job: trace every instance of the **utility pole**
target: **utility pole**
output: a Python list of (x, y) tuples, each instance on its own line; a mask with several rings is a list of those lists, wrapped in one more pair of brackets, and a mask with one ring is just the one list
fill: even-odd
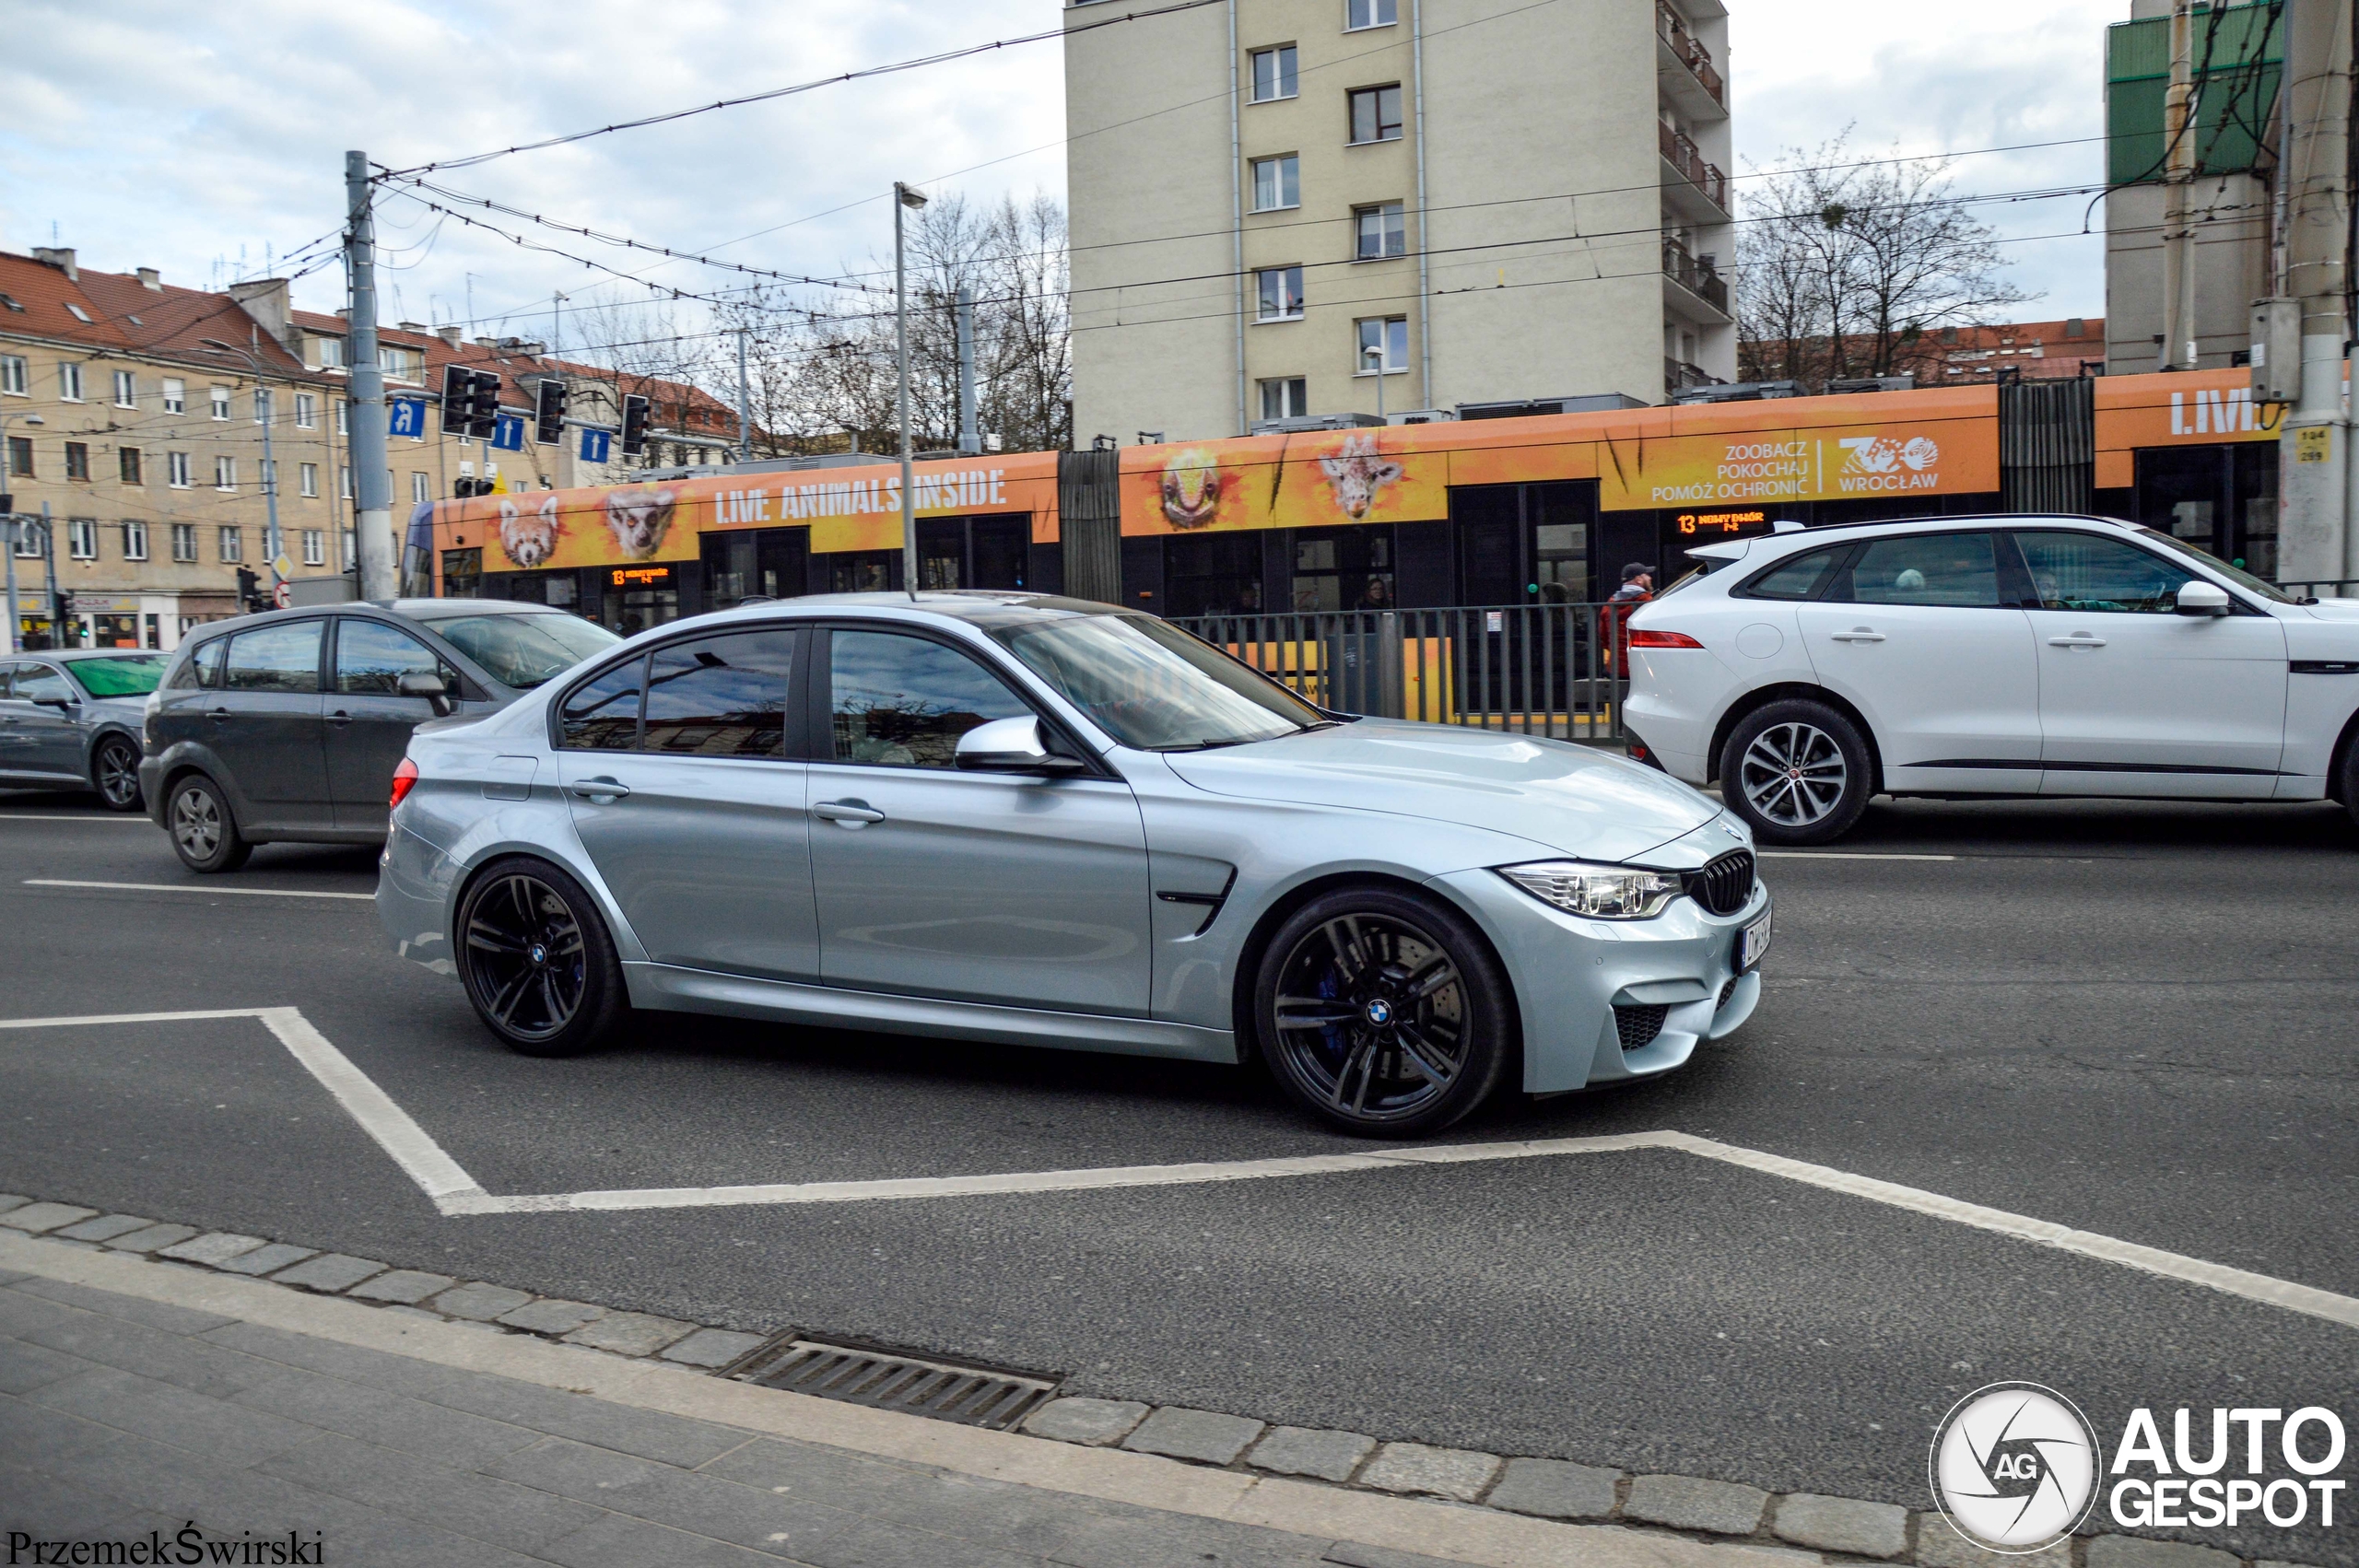
[(904, 228), (904, 211), (922, 208), (928, 199), (923, 193), (897, 181), (894, 189), (899, 444), (900, 472), (899, 484), (906, 591), (913, 602), (919, 594), (919, 564), (914, 525), (913, 455)]
[(389, 599), (396, 594), (386, 449), (388, 427), (377, 333), (377, 309), (374, 277), (372, 194), (365, 153), (356, 150), (346, 153), (346, 172), (348, 216), (346, 245), (350, 304), (347, 362), (351, 395), (349, 447), (355, 475), (355, 526), (360, 596), (365, 599)]
[(2197, 129), (2191, 123), (2195, 92), (2192, 71), (2192, 0), (2174, 0), (2170, 27), (2171, 66), (2163, 123), (2166, 140), (2164, 317), (2165, 345), (2160, 365), (2163, 369), (2191, 370), (2197, 368), (2191, 201), (2197, 165)]
[(981, 450), (978, 408), (977, 378), (973, 329), (973, 297), (971, 287), (962, 285), (956, 292), (956, 334), (958, 367), (959, 416), (958, 450), (962, 455), (977, 455)]
[(68, 638), (62, 599), (57, 583), (53, 534), (50, 502), (43, 501), (41, 509), (42, 548), (45, 570), (45, 584), (53, 632), (52, 646), (60, 649), (76, 646)]
[(750, 438), (750, 398), (747, 363), (748, 348), (746, 329), (741, 325), (737, 332), (738, 406), (738, 461), (745, 463), (751, 461)]
[(2288, 0), (2285, 20), (2288, 145), (2282, 149), (2289, 177), (2286, 293), (2299, 303), (2301, 367), (2298, 399), (2283, 425), (2280, 443), (2280, 581), (2334, 580), (2359, 575), (2352, 557), (2348, 492), (2350, 426), (2342, 406), (2342, 373), (2348, 330), (2346, 312), (2352, 40), (2337, 0)]
[(21, 651), (21, 609), (18, 598), (18, 580), (16, 565), (18, 539), (22, 526), (21, 514), (11, 511), (0, 522), (0, 549), (5, 549), (6, 564), (6, 591), (7, 603), (7, 636), (6, 651), (12, 655)]

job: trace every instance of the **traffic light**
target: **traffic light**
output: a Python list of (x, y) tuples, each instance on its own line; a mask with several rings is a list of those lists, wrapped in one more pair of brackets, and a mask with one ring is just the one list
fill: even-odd
[(241, 567), (236, 571), (240, 603), (250, 613), (266, 608), (260, 592), (258, 574), (251, 568)]
[(452, 363), (445, 366), (441, 401), (441, 429), (443, 434), (464, 437), (468, 434), (469, 406), (474, 379), (473, 372), (459, 364)]
[(556, 445), (562, 440), (562, 427), (569, 399), (569, 391), (562, 381), (552, 378), (541, 380), (536, 385), (534, 439), (538, 444)]
[(622, 424), (620, 437), (620, 450), (625, 456), (639, 456), (645, 452), (651, 402), (645, 396), (627, 395), (622, 399)]
[(471, 417), (468, 434), (473, 438), (487, 439), (497, 435), (502, 377), (496, 372), (477, 371), (473, 373), (469, 405)]

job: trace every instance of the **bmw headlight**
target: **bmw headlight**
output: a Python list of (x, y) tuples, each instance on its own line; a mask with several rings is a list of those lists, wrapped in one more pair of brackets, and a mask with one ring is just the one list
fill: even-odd
[(1683, 878), (1673, 873), (1568, 860), (1550, 860), (1498, 869), (1499, 874), (1551, 906), (1581, 917), (1612, 919), (1637, 919), (1657, 916), (1684, 891)]

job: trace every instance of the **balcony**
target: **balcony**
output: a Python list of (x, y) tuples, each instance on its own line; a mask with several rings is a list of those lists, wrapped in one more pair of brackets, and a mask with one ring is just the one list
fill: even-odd
[(1708, 225), (1725, 224), (1731, 221), (1725, 173), (1704, 158), (1693, 139), (1658, 121), (1660, 156), (1667, 167), (1666, 195), (1690, 220)]
[(1663, 269), (1665, 278), (1690, 298), (1684, 299), (1672, 292), (1670, 301), (1690, 317), (1714, 324), (1723, 324), (1730, 321), (1728, 286), (1710, 262), (1691, 256), (1677, 240), (1666, 238), (1662, 245)]
[(1720, 118), (1727, 114), (1725, 84), (1715, 68), (1708, 49), (1688, 30), (1683, 18), (1661, 0), (1657, 0), (1656, 9), (1659, 47), (1659, 75), (1666, 90), (1691, 117)]
[(1664, 361), (1666, 393), (1672, 396), (1689, 389), (1727, 384), (1697, 366), (1667, 356)]

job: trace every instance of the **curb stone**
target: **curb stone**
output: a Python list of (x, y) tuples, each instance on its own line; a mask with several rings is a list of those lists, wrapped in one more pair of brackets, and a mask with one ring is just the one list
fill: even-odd
[[(1574, 1518), (1719, 1543), (1742, 1542), (1763, 1558), (1836, 1568), (1904, 1562), (1921, 1568), (2309, 1568), (2276, 1559), (2245, 1560), (2221, 1550), (2118, 1533), (2083, 1535), (2032, 1554), (2002, 1557), (1966, 1543), (1938, 1513), (1803, 1492), (1778, 1493), (1705, 1478), (1626, 1473), (1549, 1457), (1507, 1457), (1313, 1428), (1269, 1425), (1248, 1416), (1086, 1396), (1051, 1398), (1020, 1424), (1033, 1437), (1088, 1446), (1121, 1447), (1238, 1472), (1306, 1478), (1362, 1490), (1444, 1498), (1481, 1509), (1556, 1518)], [(0, 1193), (0, 1224), (65, 1245), (150, 1255), (170, 1248), (166, 1266), (256, 1278), (493, 1334), (516, 1333), (579, 1346), (625, 1361), (654, 1360), (718, 1373), (775, 1338), (550, 1297), (298, 1246)], [(1358, 1547), (1328, 1561), (1369, 1568), (1402, 1568), (1430, 1561)], [(111, 1232), (107, 1238), (56, 1234), (93, 1226)], [(32, 1223), (11, 1223), (29, 1208)]]

